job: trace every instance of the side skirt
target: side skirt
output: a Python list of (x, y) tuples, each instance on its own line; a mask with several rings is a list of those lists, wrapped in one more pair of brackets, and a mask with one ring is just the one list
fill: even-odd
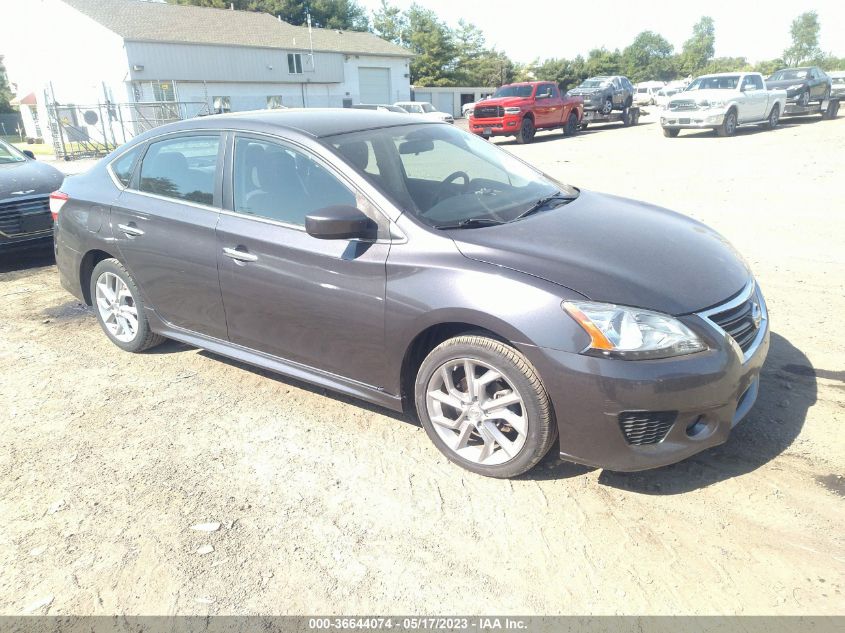
[(281, 374), (379, 405), (397, 412), (403, 412), (402, 399), (386, 392), (379, 388), (326, 372), (304, 365), (269, 355), (226, 341), (206, 336), (179, 328), (164, 321), (152, 309), (147, 309), (146, 313), (153, 331), (167, 338), (179, 341), (201, 349), (264, 369)]

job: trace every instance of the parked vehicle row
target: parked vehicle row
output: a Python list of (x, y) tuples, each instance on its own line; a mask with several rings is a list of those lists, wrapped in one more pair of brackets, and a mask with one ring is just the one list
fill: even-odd
[[(754, 405), (770, 338), (764, 298), (745, 262), (719, 234), (690, 218), (644, 203), (595, 193), (558, 182), (475, 135), (425, 117), (378, 111), (301, 109), (211, 116), (169, 124), (140, 135), (81, 175), (71, 177), (50, 197), (60, 284), (92, 308), (106, 336), (125, 352), (142, 352), (170, 338), (400, 411), (415, 412), (432, 442), (451, 461), (482, 476), (511, 477), (533, 468), (558, 440), (561, 458), (620, 471), (647, 469), (675, 462), (723, 442)], [(548, 105), (569, 102), (538, 84), (514, 86), (522, 119)], [(569, 113), (579, 111), (581, 99), (572, 99)]]

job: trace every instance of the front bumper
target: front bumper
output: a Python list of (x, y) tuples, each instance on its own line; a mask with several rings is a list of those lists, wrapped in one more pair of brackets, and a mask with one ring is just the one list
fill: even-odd
[(717, 127), (723, 123), (727, 110), (723, 109), (712, 109), (678, 110), (676, 111), (665, 109), (660, 112), (660, 123), (663, 128), (678, 129), (704, 129)]
[(471, 117), (469, 124), (469, 131), (477, 135), (486, 136), (516, 135), (520, 131), (521, 115), (506, 115), (501, 117), (478, 119)]
[[(638, 471), (672, 464), (727, 441), (731, 430), (751, 410), (759, 390), (760, 372), (768, 351), (770, 333), (764, 306), (764, 320), (751, 348), (744, 354), (728, 335), (699, 315), (683, 317), (683, 321), (707, 342), (710, 350), (685, 357), (648, 361), (627, 361), (599, 358), (542, 348), (523, 350), (535, 365), (551, 397), (557, 420), (562, 459), (616, 471)], [(660, 440), (654, 443), (635, 444), (624, 428), (623, 420), (646, 417), (656, 413), (672, 424)], [(635, 429), (633, 433), (649, 432)]]

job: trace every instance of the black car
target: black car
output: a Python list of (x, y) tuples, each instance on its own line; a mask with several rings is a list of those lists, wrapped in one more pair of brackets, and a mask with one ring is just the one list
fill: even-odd
[[(618, 470), (638, 470), (672, 463), (723, 442), (754, 404), (770, 337), (765, 302), (746, 264), (719, 234), (690, 218), (643, 203), (578, 189), (552, 179), (479, 137), (424, 117), (351, 109), (312, 109), (211, 116), (167, 125), (141, 135), (82, 175), (67, 179), (56, 205), (56, 261), (62, 286), (91, 305), (108, 339), (125, 351), (138, 352), (171, 338), (401, 411), (416, 412), (431, 440), (449, 459), (474, 472), (497, 477), (514, 476), (533, 467), (559, 438), (563, 458)], [(374, 439), (374, 450), (389, 450)]]
[(51, 166), (36, 161), (33, 152), (19, 150), (0, 139), (0, 252), (16, 247), (29, 245), (50, 239), (52, 235), (52, 224), (49, 206), (50, 193), (60, 188), (64, 177), (60, 172)]
[(592, 110), (608, 114), (613, 110), (625, 110), (633, 104), (634, 87), (628, 78), (623, 76), (597, 76), (586, 79), (577, 87), (568, 92), (567, 96), (582, 96), (584, 110)]
[(791, 68), (778, 70), (766, 80), (766, 89), (782, 89), (787, 91), (787, 101), (805, 107), (812, 101), (822, 102), (830, 97), (831, 91), (831, 78), (818, 67), (802, 67), (800, 68)]

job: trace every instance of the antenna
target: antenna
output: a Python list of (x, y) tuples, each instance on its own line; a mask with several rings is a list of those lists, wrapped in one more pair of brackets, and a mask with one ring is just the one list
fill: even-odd
[(312, 24), (310, 12), (306, 14), (307, 19), (307, 23), (309, 34), (310, 58), (311, 63), (312, 71), (315, 71), (314, 55), (313, 48), (313, 43)]

